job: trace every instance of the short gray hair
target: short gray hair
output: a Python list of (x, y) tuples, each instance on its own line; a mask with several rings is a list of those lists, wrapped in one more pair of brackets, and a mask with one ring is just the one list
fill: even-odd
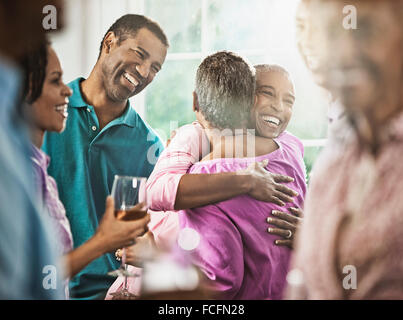
[(294, 82), (289, 72), (283, 67), (279, 65), (275, 64), (257, 64), (259, 65), (255, 65), (254, 67), (256, 71), (256, 76), (260, 73), (267, 73), (276, 72), (281, 74), (288, 78), (291, 83), (294, 84)]
[(243, 128), (246, 124), (248, 120), (250, 110), (253, 105), (255, 90), (255, 70), (248, 62), (238, 55), (234, 53), (225, 51), (220, 51), (205, 58), (198, 68), (196, 76), (196, 86), (195, 90), (198, 100), (200, 111), (205, 118), (214, 128), (223, 129), (230, 129)]
[(254, 66), (255, 70), (256, 68), (256, 73), (263, 72), (276, 72), (281, 73), (287, 76), (288, 77), (290, 77), (290, 75), (288, 71), (286, 69), (279, 65), (275, 64), (259, 64)]

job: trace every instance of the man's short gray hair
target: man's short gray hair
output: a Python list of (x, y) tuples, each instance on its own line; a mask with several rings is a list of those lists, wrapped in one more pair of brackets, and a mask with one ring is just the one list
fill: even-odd
[(250, 64), (237, 54), (225, 51), (221, 51), (205, 58), (198, 68), (196, 76), (196, 86), (195, 91), (197, 95), (200, 111), (205, 118), (214, 128), (223, 129), (232, 129), (243, 128), (246, 124), (248, 120), (250, 110), (253, 105), (255, 90), (255, 70)]

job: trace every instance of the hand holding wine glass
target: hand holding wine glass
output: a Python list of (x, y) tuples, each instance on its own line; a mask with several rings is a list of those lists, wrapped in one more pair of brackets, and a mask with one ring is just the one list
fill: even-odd
[[(139, 177), (121, 176), (116, 175), (114, 179), (112, 190), (112, 196), (114, 200), (114, 205), (115, 217), (120, 220), (131, 221), (142, 220), (147, 215), (146, 196), (146, 178)], [(136, 274), (132, 275), (128, 273), (125, 256), (125, 249), (123, 249), (122, 265), (120, 269), (108, 274), (117, 276), (122, 275), (125, 277), (124, 282), (124, 287), (120, 290), (111, 294), (116, 299), (129, 299), (137, 297), (128, 291), (127, 284), (127, 276), (136, 276)], [(136, 236), (135, 236), (127, 246), (134, 245)]]
[[(132, 245), (135, 238), (142, 236), (149, 230), (147, 226), (150, 220), (150, 217), (147, 213), (147, 208), (142, 204), (137, 205), (125, 212), (124, 216), (118, 217), (115, 214), (114, 202), (113, 197), (108, 196), (106, 202), (106, 209), (103, 218), (100, 223), (95, 236), (100, 239), (99, 243), (102, 243), (104, 253), (113, 251), (120, 248)], [(135, 220), (131, 219), (132, 216), (142, 216), (142, 218)]]
[[(148, 259), (157, 249), (157, 246), (152, 232), (148, 231), (143, 235), (136, 238), (136, 243), (133, 245), (125, 248), (124, 253), (125, 251), (125, 260), (126, 264), (128, 264), (138, 268), (142, 268), (144, 261)], [(115, 255), (121, 259), (123, 256), (123, 250), (118, 250)]]

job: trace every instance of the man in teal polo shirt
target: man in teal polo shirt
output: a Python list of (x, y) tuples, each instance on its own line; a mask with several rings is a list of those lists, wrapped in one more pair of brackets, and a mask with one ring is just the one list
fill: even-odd
[[(153, 79), (164, 63), (169, 43), (164, 33), (157, 23), (141, 15), (125, 15), (116, 21), (107, 32), (102, 41), (99, 58), (88, 79), (79, 78), (68, 84), (73, 91), (68, 110), (69, 114), (65, 130), (62, 134), (46, 133), (43, 149), (50, 156), (51, 160), (48, 171), (57, 181), (60, 197), (66, 208), (66, 212), (71, 225), (75, 247), (79, 246), (93, 236), (105, 210), (105, 199), (111, 192), (114, 174), (149, 177), (163, 146), (159, 138), (141, 118), (131, 106), (128, 99), (142, 91)], [(106, 274), (120, 266), (113, 253), (109, 253), (92, 262), (71, 281), (71, 297), (79, 299), (102, 299), (115, 279)]]

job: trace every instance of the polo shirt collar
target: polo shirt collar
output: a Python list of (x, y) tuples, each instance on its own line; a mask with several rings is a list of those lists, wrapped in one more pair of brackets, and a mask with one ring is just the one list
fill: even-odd
[(69, 98), (69, 106), (74, 108), (87, 107), (88, 105), (84, 100), (81, 93), (80, 86), (80, 82), (86, 79), (80, 77), (73, 81), (69, 85), (73, 92), (72, 96), (70, 97)]
[[(89, 106), (84, 100), (80, 88), (80, 82), (86, 79), (80, 77), (70, 83), (70, 88), (72, 89), (73, 93), (69, 100), (69, 106), (75, 108), (86, 108), (90, 107), (93, 108), (93, 106)], [(137, 127), (138, 116), (137, 112), (131, 107), (129, 99), (126, 108), (124, 112), (121, 116), (116, 119), (112, 121), (111, 125), (123, 124), (132, 127)]]

